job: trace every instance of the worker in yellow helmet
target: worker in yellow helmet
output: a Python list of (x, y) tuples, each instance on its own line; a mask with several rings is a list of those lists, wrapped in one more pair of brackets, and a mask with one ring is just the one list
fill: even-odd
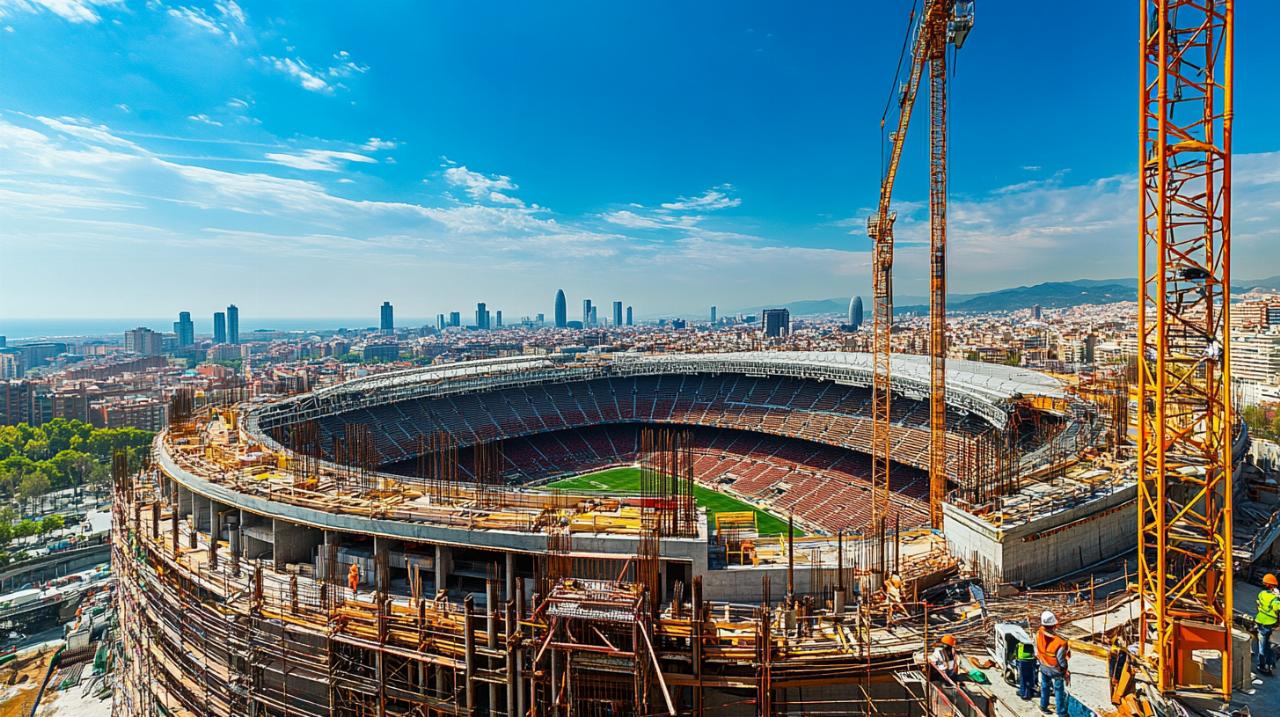
[(1270, 646), (1271, 636), (1280, 620), (1280, 583), (1275, 574), (1267, 573), (1263, 580), (1264, 589), (1258, 594), (1255, 620), (1257, 631), (1257, 643), (1254, 648), (1257, 659), (1257, 672), (1266, 675), (1273, 675), (1275, 659)]

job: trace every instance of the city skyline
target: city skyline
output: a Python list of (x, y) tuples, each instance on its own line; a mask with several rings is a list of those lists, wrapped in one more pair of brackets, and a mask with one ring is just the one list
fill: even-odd
[[(645, 8), (467, 9), (411, 8), (396, 26), (426, 28), (422, 43), (355, 8), (327, 8), (321, 16), (249, 3), (197, 6), (78, 2), (6, 4), (0, 12), (8, 80), (0, 106), (0, 158), (9, 172), (0, 188), (5, 263), (41, 268), (0, 281), (0, 315), (11, 317), (111, 317), (153, 315), (156, 295), (184, 296), (182, 306), (214, 306), (227, 294), (274, 316), (340, 315), (393, 294), (404, 316), (424, 316), (480, 299), (522, 312), (545, 306), (543, 277), (592, 297), (625, 296), (650, 315), (679, 313), (712, 300), (725, 307), (783, 303), (795, 299), (870, 293), (865, 221), (876, 195), (881, 140), (878, 125), (907, 7), (816, 8), (800, 13), (753, 5), (693, 8), (677, 13)], [(1103, 70), (1130, 61), (1135, 14), (1110, 5), (1055, 20), (1089, 50), (1068, 55), (1059, 79), (1005, 59), (1039, 52), (1038, 40), (1018, 29), (1041, 19), (1035, 7), (1009, 7), (985, 17), (953, 80), (950, 286), (961, 293), (1054, 279), (1105, 278), (1137, 272), (1132, 76)], [(1280, 144), (1266, 121), (1241, 121), (1235, 131), (1235, 265), (1263, 276), (1280, 272), (1279, 216)], [(899, 181), (897, 287), (908, 294), (925, 293), (923, 142), (913, 142)], [(1236, 114), (1242, 118), (1274, 117), (1279, 102), (1254, 62), (1280, 9), (1259, 3), (1240, 9)], [(660, 104), (638, 112), (634, 89), (669, 87)], [(1025, 100), (1008, 107), (989, 84), (1019, 85)], [(124, 292), (114, 276), (142, 270), (149, 279)], [(1047, 104), (1067, 108), (1030, 121), (1023, 108)], [(476, 45), (488, 51), (474, 66), (454, 60)], [(881, 27), (851, 46), (846, 38), (859, 27)], [(62, 292), (40, 292), (57, 266)]]

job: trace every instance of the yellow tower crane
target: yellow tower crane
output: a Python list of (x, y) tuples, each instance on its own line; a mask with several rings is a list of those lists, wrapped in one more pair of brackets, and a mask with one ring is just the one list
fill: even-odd
[[(1232, 638), (1232, 445), (1234, 437), (1229, 362), (1229, 324), (1233, 0), (1142, 0), (1140, 60), (1140, 262), (1138, 406), (1138, 590), (1141, 602), (1140, 643), (1159, 693), (1200, 687), (1230, 697)], [(1196, 649), (1221, 653), (1222, 675), (1202, 677), (1191, 657)]]
[(930, 337), (931, 379), (930, 416), (930, 514), (932, 526), (940, 528), (947, 481), (946, 466), (946, 409), (945, 396), (946, 313), (945, 306), (947, 168), (946, 164), (947, 116), (946, 56), (948, 44), (960, 49), (974, 23), (974, 2), (970, 0), (927, 0), (917, 22), (913, 13), (910, 63), (907, 78), (899, 93), (897, 127), (890, 135), (890, 153), (882, 178), (876, 214), (868, 218), (867, 231), (873, 243), (873, 291), (872, 484), (872, 531), (882, 531), (888, 514), (891, 455), (891, 380), (890, 373), (892, 306), (893, 224), (897, 214), (891, 210), (892, 192), (917, 92), (927, 65), (930, 83)]

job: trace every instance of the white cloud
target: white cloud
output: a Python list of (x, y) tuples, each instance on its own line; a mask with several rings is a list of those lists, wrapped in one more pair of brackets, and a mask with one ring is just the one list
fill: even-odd
[(227, 106), (233, 109), (240, 110), (246, 109), (250, 106), (250, 102), (246, 100), (238, 98), (232, 98), (226, 102)]
[(191, 115), (186, 118), (189, 120), (217, 127), (222, 127), (223, 123), (210, 118), (207, 114), (201, 113), (199, 114)]
[(344, 78), (349, 77), (355, 74), (363, 74), (369, 69), (367, 65), (361, 65), (352, 60), (350, 55), (347, 51), (343, 50), (334, 54), (332, 58), (335, 64), (328, 69), (327, 73), (330, 77), (339, 78)]
[(691, 231), (706, 218), (706, 213), (722, 209), (740, 206), (741, 200), (728, 194), (733, 186), (729, 184), (723, 184), (712, 188), (695, 197), (681, 197), (675, 201), (662, 203), (657, 209), (649, 209), (640, 204), (634, 203), (629, 204), (633, 209), (611, 211), (600, 215), (604, 220), (610, 223), (629, 228), (640, 229), (677, 229)]
[(361, 163), (374, 163), (378, 161), (367, 156), (351, 152), (309, 149), (297, 154), (281, 153), (266, 153), (265, 158), (273, 162), (296, 169), (315, 171), (337, 171), (346, 163), (350, 162)]
[(394, 149), (398, 146), (397, 142), (390, 140), (386, 140), (376, 137), (370, 137), (361, 147), (363, 150), (373, 152)]
[(167, 10), (169, 16), (194, 28), (228, 40), (234, 46), (240, 45), (240, 37), (237, 33), (243, 34), (246, 27), (246, 18), (242, 9), (232, 0), (220, 0), (214, 4), (213, 14), (199, 7), (183, 6), (172, 7)]
[(122, 112), (127, 113), (131, 113), (131, 109), (128, 104), (119, 103), (114, 105), (115, 108)]
[(310, 67), (302, 60), (292, 58), (268, 57), (263, 58), (276, 70), (297, 81), (302, 88), (315, 92), (332, 93), (332, 87), (323, 79), (314, 73)]
[(673, 212), (700, 211), (712, 211), (727, 208), (739, 207), (742, 201), (738, 198), (728, 196), (725, 191), (733, 188), (729, 185), (721, 185), (720, 187), (709, 189), (697, 197), (681, 197), (678, 201), (661, 204), (661, 208)]
[(336, 89), (345, 88), (342, 83), (334, 81), (365, 73), (369, 68), (353, 61), (346, 50), (336, 53), (333, 57), (335, 64), (326, 69), (314, 68), (300, 58), (264, 56), (261, 59), (274, 69), (297, 81), (300, 86), (310, 91), (333, 95)]
[(444, 177), (449, 184), (462, 187), (467, 194), (474, 200), (488, 199), (492, 201), (494, 196), (501, 197), (500, 202), (507, 203), (520, 202), (512, 197), (501, 194), (499, 190), (508, 191), (517, 189), (518, 185), (514, 184), (509, 176), (501, 175), (489, 176), (470, 170), (464, 165), (449, 166), (444, 172)]
[[(96, 23), (102, 20), (97, 8), (123, 6), (123, 0), (0, 0), (0, 18), (14, 11), (34, 13), (48, 11), (69, 22), (76, 23)], [(12, 31), (12, 27), (7, 27), (5, 31)]]

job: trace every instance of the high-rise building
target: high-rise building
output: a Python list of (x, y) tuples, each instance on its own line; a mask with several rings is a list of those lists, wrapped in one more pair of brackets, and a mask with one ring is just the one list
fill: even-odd
[(32, 414), (36, 384), (30, 381), (20, 380), (0, 381), (0, 425), (15, 425), (19, 423), (27, 423), (31, 425), (38, 425)]
[(503, 319), (502, 310), (495, 311), (495, 326), (499, 328), (503, 327)]
[(447, 324), (447, 319), (445, 313), (439, 313), (437, 319), (437, 329), (442, 330), (446, 328)]
[(3, 335), (0, 335), (0, 348), (5, 348), (7, 345), (7, 337)]
[(625, 322), (627, 326), (633, 326), (633, 307), (629, 305), (626, 309), (626, 320)]
[(592, 303), (591, 299), (583, 299), (583, 312), (582, 321), (584, 328), (592, 326)]
[(621, 326), (623, 322), (623, 302), (619, 301), (614, 301), (612, 305), (613, 312), (613, 325), (616, 327)]
[(224, 312), (215, 312), (213, 315), (213, 342), (216, 344), (223, 344), (227, 342), (227, 329), (226, 316)]
[(393, 309), (392, 304), (388, 301), (384, 301), (380, 310), (380, 333), (388, 335), (394, 334), (394, 328)]
[(138, 327), (124, 333), (124, 350), (144, 355), (158, 355), (162, 354), (163, 336), (159, 333), (145, 327)]
[(477, 329), (484, 330), (489, 328), (488, 323), (488, 313), (486, 304), (482, 302), (478, 302), (476, 307), (475, 318), (475, 325)]
[(717, 308), (714, 304), (710, 308), (710, 323), (714, 325), (717, 321), (718, 316), (717, 313)]
[(598, 307), (594, 305), (591, 308), (589, 320), (589, 326), (594, 327), (599, 326), (598, 317)]
[(554, 307), (555, 328), (565, 328), (567, 325), (567, 310), (566, 297), (562, 288), (556, 292)]
[(545, 323), (545, 313), (536, 313), (536, 322), (540, 325)]
[(1035, 320), (1041, 320), (1042, 316), (1042, 309), (1041, 305), (1037, 304), (1032, 306), (1032, 318)]
[(21, 378), (24, 372), (20, 353), (16, 351), (0, 351), (0, 380)]
[(228, 306), (226, 311), (227, 327), (228, 336), (227, 337), (228, 343), (235, 344), (240, 344), (238, 307), (233, 304)]
[(847, 325), (850, 331), (858, 331), (863, 321), (863, 303), (860, 296), (855, 296), (851, 298), (848, 310)]
[(790, 317), (788, 309), (782, 308), (780, 309), (765, 309), (763, 313), (763, 318), (762, 322), (764, 333), (766, 337), (782, 337), (790, 334)]
[(194, 345), (194, 325), (191, 319), (190, 312), (183, 311), (179, 313), (179, 320), (173, 324), (175, 334), (177, 338), (177, 344), (179, 348), (189, 347)]
[(454, 327), (461, 327), (461, 316), (460, 312), (455, 311), (449, 313), (449, 326)]

